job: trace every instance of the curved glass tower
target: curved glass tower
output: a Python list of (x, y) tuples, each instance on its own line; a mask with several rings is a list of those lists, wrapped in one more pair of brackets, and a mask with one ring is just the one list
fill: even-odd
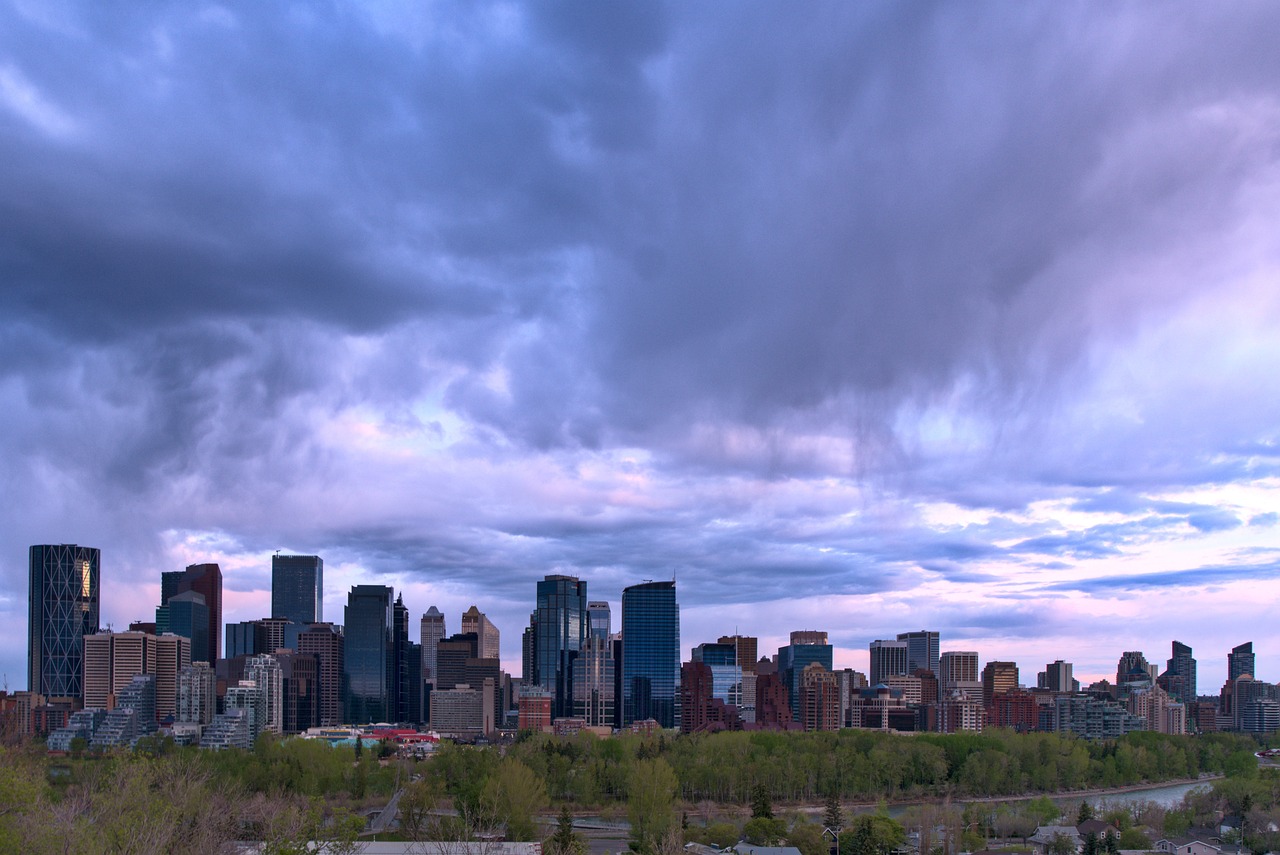
[(679, 727), (679, 677), (680, 669), (679, 612), (674, 581), (642, 583), (625, 588), (622, 593), (622, 682), (623, 726), (650, 719), (656, 720), (664, 728)]

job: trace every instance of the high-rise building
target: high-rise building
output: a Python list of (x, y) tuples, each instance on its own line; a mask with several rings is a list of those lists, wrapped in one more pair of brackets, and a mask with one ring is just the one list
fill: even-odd
[(275, 652), (282, 649), (297, 650), (297, 638), (307, 625), (297, 623), (287, 618), (265, 618), (226, 624), (226, 659)]
[(1045, 671), (1038, 674), (1037, 687), (1059, 693), (1067, 693), (1076, 691), (1077, 685), (1073, 677), (1073, 664), (1062, 660), (1056, 660), (1046, 665)]
[(1119, 697), (1124, 700), (1132, 690), (1149, 688), (1156, 681), (1156, 668), (1145, 657), (1141, 651), (1125, 651), (1118, 661), (1116, 687)]
[(897, 634), (897, 640), (907, 642), (907, 670), (903, 673), (910, 674), (918, 669), (923, 669), (938, 674), (940, 651), (939, 643), (940, 637), (937, 631), (921, 630)]
[(588, 611), (589, 635), (608, 641), (611, 634), (611, 612), (609, 603), (605, 601), (589, 601), (587, 607)]
[(395, 700), (395, 721), (416, 726), (423, 720), (423, 691), (421, 646), (409, 640), (409, 609), (403, 605), (401, 597), (397, 596), (393, 609), (393, 645), (394, 667), (393, 696)]
[(535, 612), (531, 617), (531, 659), (527, 664), (532, 666), (533, 672), (524, 675), (526, 685), (539, 685), (552, 695), (552, 718), (571, 717), (573, 708), (572, 666), (587, 637), (587, 584), (574, 577), (552, 574), (537, 583)]
[(800, 706), (801, 701), (800, 680), (806, 666), (818, 662), (828, 671), (833, 671), (833, 647), (829, 644), (826, 632), (813, 630), (803, 630), (790, 632), (790, 644), (779, 649), (777, 659), (778, 675), (787, 689), (793, 719), (799, 721), (801, 713)]
[(208, 662), (198, 661), (180, 670), (178, 677), (178, 703), (175, 718), (176, 722), (203, 725), (211, 723), (216, 712), (216, 683), (215, 672)]
[(758, 656), (758, 638), (749, 636), (734, 635), (718, 637), (717, 644), (732, 644), (735, 648), (737, 662), (744, 674), (754, 674), (756, 670), (756, 663)]
[(32, 545), (29, 551), (29, 611), (28, 688), (33, 694), (61, 698), (83, 698), (84, 637), (99, 632), (99, 572), (100, 550), (65, 543), (61, 545)]
[(277, 554), (272, 557), (272, 618), (285, 618), (302, 625), (323, 621), (323, 562), (320, 557), (312, 555), (283, 555)]
[(908, 666), (909, 647), (907, 641), (875, 640), (870, 643), (869, 648), (870, 657), (869, 680), (872, 687), (883, 684), (886, 678), (893, 675), (906, 675), (910, 673)]
[(436, 655), (437, 645), (447, 634), (444, 616), (434, 604), (422, 616), (420, 622), (420, 641), (422, 657), (422, 671), (424, 682), (435, 686), (436, 672)]
[(170, 634), (159, 636), (138, 632), (101, 632), (84, 638), (84, 706), (107, 709), (114, 706), (120, 692), (138, 675), (152, 675), (155, 679), (153, 692), (155, 713), (161, 718), (176, 716), (178, 704), (178, 675), (190, 662), (190, 641), (184, 637)]
[(1175, 640), (1172, 644), (1172, 656), (1167, 662), (1166, 670), (1158, 680), (1159, 685), (1176, 701), (1188, 706), (1197, 702), (1197, 679), (1196, 674), (1197, 664), (1192, 654), (1192, 647)]
[(1249, 675), (1257, 678), (1255, 656), (1253, 649), (1252, 642), (1247, 642), (1233, 648), (1228, 655), (1228, 680), (1233, 681), (1242, 675)]
[(982, 699), (984, 708), (991, 708), (995, 695), (1011, 693), (1019, 688), (1019, 673), (1017, 663), (1010, 661), (990, 661), (982, 670)]
[(245, 664), (245, 680), (241, 682), (251, 681), (261, 693), (260, 719), (256, 723), (258, 733), (269, 731), (278, 735), (284, 733), (284, 695), (283, 672), (280, 663), (273, 654), (259, 654), (248, 658)]
[(208, 640), (205, 648), (193, 644), (192, 653), (193, 661), (204, 661), (212, 664), (222, 657), (222, 575), (218, 563), (189, 564), (184, 571), (165, 572), (161, 574), (161, 607), (165, 606), (171, 597), (188, 592), (194, 592), (202, 597), (207, 610), (207, 623), (205, 631)]
[(588, 726), (612, 727), (614, 723), (614, 704), (615, 664), (612, 653), (612, 645), (607, 637), (602, 638), (593, 632), (588, 638), (582, 650), (573, 665), (574, 716), (583, 719)]
[(827, 669), (820, 662), (812, 662), (802, 669), (799, 683), (800, 701), (799, 707), (800, 713), (799, 720), (806, 731), (832, 731), (840, 729), (839, 679), (836, 674)]
[(941, 654), (939, 662), (939, 703), (943, 703), (955, 693), (959, 693), (981, 705), (982, 698), (982, 685), (979, 668), (979, 654), (975, 651), (951, 651)]
[(489, 659), (500, 659), (500, 636), (499, 629), (473, 604), (461, 617), (461, 632), (466, 633), (475, 633), (478, 639), (479, 647), (479, 657)]
[(206, 605), (204, 596), (193, 590), (189, 590), (169, 597), (165, 603), (156, 609), (156, 635), (169, 633), (189, 638), (192, 651), (200, 651), (199, 656), (194, 657), (194, 661), (212, 661), (206, 658), (209, 654), (210, 648), (208, 633), (210, 624), (209, 611)]
[(680, 664), (679, 610), (674, 581), (644, 582), (623, 589), (622, 596), (622, 655), (623, 727), (635, 722), (653, 719), (663, 728), (679, 727), (678, 695)]
[(345, 721), (352, 724), (389, 721), (396, 713), (393, 690), (395, 677), (393, 591), (390, 587), (378, 585), (355, 585), (350, 590), (344, 616), (344, 671), (347, 695)]
[(345, 708), (345, 696), (343, 690), (345, 675), (345, 639), (339, 628), (330, 623), (315, 623), (298, 635), (298, 654), (313, 656), (317, 662), (317, 679), (318, 691), (317, 706), (320, 726), (335, 726), (344, 722)]

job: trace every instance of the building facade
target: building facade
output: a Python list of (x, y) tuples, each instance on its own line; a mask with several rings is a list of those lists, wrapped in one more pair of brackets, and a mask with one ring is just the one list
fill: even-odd
[(300, 626), (323, 621), (323, 560), (317, 555), (283, 555), (277, 554), (272, 557), (272, 618), (287, 618)]
[(527, 667), (532, 666), (532, 673), (523, 674), (526, 685), (540, 685), (552, 696), (552, 718), (571, 717), (573, 706), (573, 662), (581, 651), (588, 633), (587, 600), (587, 583), (574, 577), (554, 574), (536, 583), (536, 608), (531, 618)]
[(173, 596), (191, 592), (201, 595), (207, 611), (207, 621), (205, 627), (207, 641), (205, 647), (193, 646), (192, 653), (193, 661), (205, 661), (211, 665), (222, 656), (222, 591), (223, 581), (220, 566), (216, 563), (191, 564), (182, 571), (165, 572), (161, 574), (161, 606), (166, 605)]
[(387, 722), (395, 716), (393, 687), (395, 666), (393, 638), (393, 589), (379, 585), (356, 585), (350, 589), (344, 615), (344, 680), (346, 693), (345, 722), (352, 724)]
[(622, 653), (623, 727), (637, 721), (654, 720), (663, 728), (679, 727), (679, 695), (680, 653), (679, 612), (674, 581), (644, 583), (627, 587), (622, 591)]
[(940, 637), (937, 631), (920, 630), (897, 634), (897, 640), (907, 642), (907, 669), (904, 673), (909, 674), (920, 668), (938, 674), (940, 651)]
[(99, 632), (99, 575), (100, 551), (95, 548), (65, 544), (31, 546), (29, 552), (29, 604), (28, 691), (51, 698), (83, 698), (84, 637)]

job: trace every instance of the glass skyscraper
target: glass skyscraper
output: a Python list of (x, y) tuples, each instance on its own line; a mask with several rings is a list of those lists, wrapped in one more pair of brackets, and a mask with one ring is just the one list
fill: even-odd
[(678, 699), (680, 665), (679, 614), (674, 581), (644, 583), (624, 588), (622, 595), (622, 683), (623, 727), (640, 720), (654, 719), (664, 728), (679, 727), (679, 710)]
[(312, 555), (276, 555), (272, 559), (272, 617), (286, 618), (302, 625), (323, 621), (323, 562), (320, 557)]
[(99, 549), (69, 544), (31, 546), (29, 552), (29, 613), (28, 690), (50, 697), (83, 697), (84, 636), (99, 632)]
[(377, 585), (356, 585), (351, 588), (344, 616), (344, 670), (347, 695), (344, 720), (351, 724), (386, 722), (395, 717), (397, 712), (394, 691), (397, 667), (394, 645), (393, 588)]
[(794, 717), (800, 719), (801, 679), (805, 667), (816, 662), (828, 671), (833, 671), (833, 647), (828, 642), (827, 633), (820, 631), (795, 631), (790, 634), (790, 644), (778, 650), (778, 673), (789, 693), (789, 703)]
[(569, 717), (573, 715), (574, 702), (573, 685), (573, 663), (583, 647), (588, 633), (587, 606), (587, 584), (574, 577), (550, 574), (537, 584), (537, 606), (531, 618), (530, 656), (533, 682), (552, 694), (552, 717)]
[(589, 635), (607, 642), (611, 633), (611, 613), (609, 603), (605, 601), (592, 601), (588, 603)]
[(193, 639), (192, 660), (213, 663), (222, 656), (222, 575), (218, 563), (191, 564), (182, 571), (165, 572), (161, 574), (161, 607), (167, 605), (171, 597), (188, 592), (194, 592), (202, 596), (208, 612), (204, 633), (207, 640), (205, 646), (198, 646)]

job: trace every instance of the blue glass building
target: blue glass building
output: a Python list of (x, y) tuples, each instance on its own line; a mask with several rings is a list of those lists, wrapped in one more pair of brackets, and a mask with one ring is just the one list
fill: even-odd
[(814, 662), (820, 663), (828, 672), (833, 670), (833, 648), (826, 640), (826, 634), (822, 632), (802, 631), (791, 633), (791, 644), (779, 649), (778, 658), (778, 673), (789, 693), (789, 703), (794, 718), (799, 719), (800, 713), (800, 678), (805, 667)]
[(622, 595), (622, 723), (624, 727), (636, 721), (655, 719), (663, 728), (679, 727), (679, 675), (680, 671), (679, 612), (674, 581), (644, 583), (624, 588)]
[(191, 661), (204, 661), (212, 665), (216, 663), (206, 658), (209, 654), (209, 611), (202, 595), (194, 591), (187, 591), (169, 597), (166, 603), (156, 609), (156, 634), (172, 633), (190, 639)]
[(392, 721), (397, 715), (395, 689), (397, 665), (394, 645), (393, 588), (377, 585), (356, 585), (351, 588), (344, 616), (344, 668), (346, 692), (345, 721), (351, 724), (374, 723)]
[(712, 675), (712, 697), (722, 699), (725, 703), (739, 707), (743, 706), (742, 691), (742, 669), (737, 660), (737, 650), (735, 645), (730, 643), (705, 643), (691, 649), (691, 659), (695, 662), (700, 662), (708, 666)]
[(323, 622), (323, 562), (320, 557), (312, 555), (277, 555), (272, 557), (272, 606), (271, 617), (288, 619), (304, 626), (311, 623)]
[(531, 617), (528, 664), (532, 666), (532, 674), (526, 674), (526, 678), (547, 690), (552, 696), (552, 717), (571, 717), (574, 709), (573, 676), (573, 663), (584, 646), (588, 633), (587, 600), (587, 584), (574, 577), (559, 575), (549, 575), (537, 584), (537, 606)]
[(99, 632), (99, 572), (100, 550), (71, 544), (31, 546), (29, 552), (29, 613), (28, 688), (31, 692), (52, 697), (83, 697), (84, 636)]

